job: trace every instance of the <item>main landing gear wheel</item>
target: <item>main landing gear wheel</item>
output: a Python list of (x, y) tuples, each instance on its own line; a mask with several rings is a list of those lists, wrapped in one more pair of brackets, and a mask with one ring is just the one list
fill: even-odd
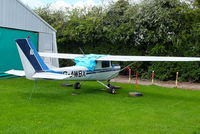
[(79, 82), (78, 82), (74, 84), (74, 89), (80, 89), (81, 85)]

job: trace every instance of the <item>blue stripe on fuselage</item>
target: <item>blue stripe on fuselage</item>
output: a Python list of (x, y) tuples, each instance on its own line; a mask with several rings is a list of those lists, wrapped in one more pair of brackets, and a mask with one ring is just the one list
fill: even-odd
[(63, 74), (63, 72), (59, 72), (51, 70), (47, 70), (44, 72), (54, 73), (59, 74)]
[(49, 70), (49, 69), (43, 61), (39, 54), (38, 53), (36, 49), (30, 39), (27, 39), (28, 43), (30, 47), (33, 51), (35, 56), (43, 70)]
[(107, 69), (97, 69), (93, 71), (90, 70), (86, 71), (86, 74), (90, 74), (99, 73), (107, 72), (116, 71), (120, 71), (120, 69), (109, 68)]

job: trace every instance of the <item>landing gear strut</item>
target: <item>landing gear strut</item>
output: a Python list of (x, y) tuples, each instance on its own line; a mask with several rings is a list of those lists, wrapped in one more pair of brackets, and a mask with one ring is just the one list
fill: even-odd
[(74, 89), (80, 89), (81, 85), (79, 82), (78, 82), (74, 84)]
[(108, 93), (115, 94), (116, 94), (116, 88), (110, 84), (110, 80), (109, 80), (107, 85), (99, 81), (96, 81), (101, 84), (107, 88)]
[(110, 84), (110, 80), (109, 81), (108, 79), (107, 84), (108, 82), (107, 87), (111, 88), (109, 87), (113, 86)]

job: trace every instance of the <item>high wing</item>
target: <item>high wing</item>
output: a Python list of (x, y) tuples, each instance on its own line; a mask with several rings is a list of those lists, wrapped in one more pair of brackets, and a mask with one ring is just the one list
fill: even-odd
[(79, 54), (71, 54), (57, 53), (47, 53), (39, 52), (39, 55), (43, 57), (55, 58), (68, 59), (74, 59), (74, 58), (83, 56), (85, 55)]
[(63, 80), (72, 76), (68, 75), (66, 75), (53, 73), (47, 72), (41, 72), (39, 73), (35, 73), (32, 77), (36, 79), (46, 79), (59, 80)]
[(200, 57), (169, 57), (165, 56), (167, 57), (161, 56), (104, 56), (106, 57), (102, 57), (96, 60), (99, 61), (200, 61)]
[[(96, 59), (96, 61), (125, 61), (123, 62), (128, 61), (200, 61), (200, 57), (177, 57), (161, 56), (128, 56), (112, 55), (106, 55)], [(85, 55), (79, 54), (69, 54), (59, 53), (61, 54), (57, 53), (38, 53), (43, 57), (57, 58), (66, 59), (75, 59), (75, 58), (84, 56)]]

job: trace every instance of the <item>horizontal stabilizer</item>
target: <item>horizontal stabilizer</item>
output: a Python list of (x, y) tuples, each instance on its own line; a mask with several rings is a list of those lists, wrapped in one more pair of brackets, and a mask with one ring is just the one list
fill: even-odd
[(53, 73), (47, 72), (41, 72), (39, 73), (35, 73), (32, 77), (36, 79), (48, 79), (59, 80), (63, 80), (67, 78), (71, 77), (71, 75), (66, 75)]
[(21, 70), (10, 70), (4, 73), (9, 74), (23, 77), (24, 75), (25, 77), (25, 72)]

